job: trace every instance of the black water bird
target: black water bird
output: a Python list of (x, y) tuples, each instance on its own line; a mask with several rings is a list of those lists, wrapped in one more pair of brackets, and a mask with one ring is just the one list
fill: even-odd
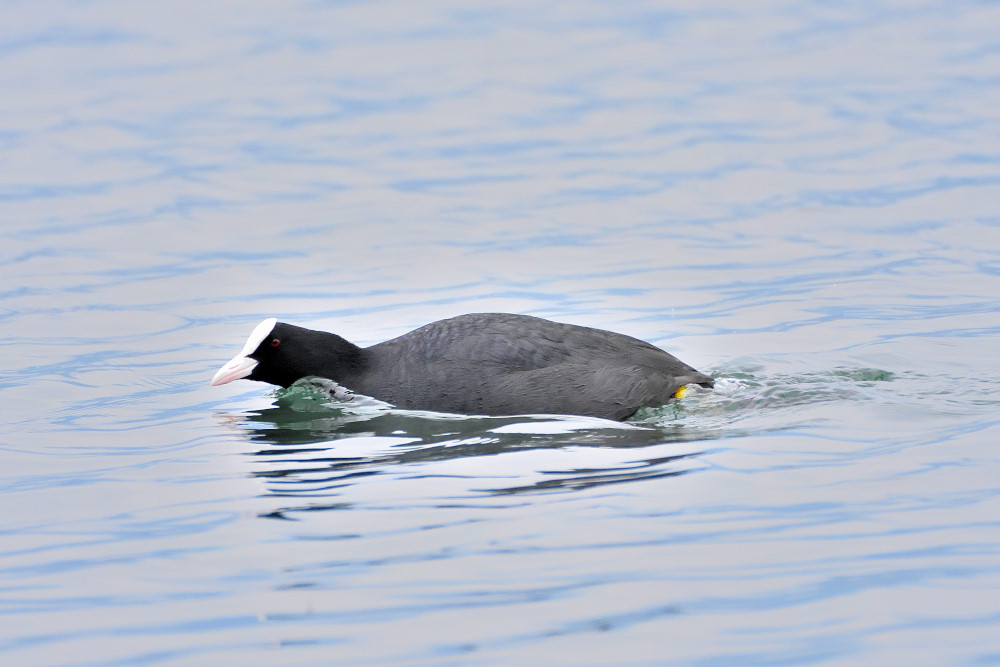
[(408, 409), (483, 415), (546, 414), (584, 415), (619, 420), (630, 418), (639, 408), (664, 405), (689, 384), (712, 388), (713, 379), (649, 343), (621, 334), (522, 315), (489, 313), (464, 315), (432, 323), (393, 339), (363, 349), (334, 334), (311, 330), (267, 318), (254, 329), (240, 353), (220, 369), (210, 382), (214, 386), (245, 378), (287, 387), (301, 378), (311, 376), (327, 378), (350, 390)]

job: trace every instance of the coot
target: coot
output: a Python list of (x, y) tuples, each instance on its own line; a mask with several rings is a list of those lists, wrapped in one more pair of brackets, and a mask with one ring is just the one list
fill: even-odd
[(334, 334), (306, 329), (267, 318), (252, 331), (241, 352), (216, 373), (210, 384), (221, 385), (243, 377), (286, 387), (303, 377), (312, 376), (328, 378), (349, 389), (403, 408), (467, 414), (502, 415), (541, 413), (585, 415), (620, 420), (630, 417), (640, 408), (663, 405), (688, 383), (712, 388), (713, 379), (649, 343), (628, 336), (599, 329), (565, 324), (525, 315), (487, 313), (464, 315), (432, 323), (391, 340), (363, 349)]

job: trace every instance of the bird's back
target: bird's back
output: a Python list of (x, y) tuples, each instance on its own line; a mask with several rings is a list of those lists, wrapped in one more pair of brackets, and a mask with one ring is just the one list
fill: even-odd
[(617, 419), (624, 419), (641, 407), (666, 403), (680, 386), (691, 384), (711, 385), (712, 379), (649, 343), (621, 334), (514, 314), (470, 314), (436, 322), (367, 349), (373, 364), (367, 386), (358, 389), (398, 405), (443, 411), (488, 414), (551, 413), (586, 414)]

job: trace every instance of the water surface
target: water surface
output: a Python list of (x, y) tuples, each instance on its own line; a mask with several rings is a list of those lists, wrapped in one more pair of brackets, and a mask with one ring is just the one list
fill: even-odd
[[(855, 3), (772, 2), (370, 3), (130, 3), (96, 0), (0, 5), (0, 504), (0, 656), (10, 665), (187, 664), (1000, 664), (1000, 361), (1000, 143), (1000, 6), (993, 2)], [(370, 345), (439, 318), (475, 311), (510, 311), (619, 331), (654, 343), (719, 379), (718, 385), (621, 424), (568, 416), (466, 417), (334, 404), (308, 392), (281, 393), (247, 382), (212, 388), (206, 382), (262, 318), (273, 316)]]

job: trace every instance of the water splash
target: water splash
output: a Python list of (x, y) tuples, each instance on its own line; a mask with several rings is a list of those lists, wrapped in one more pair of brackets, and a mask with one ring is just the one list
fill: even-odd
[[(893, 381), (898, 375), (883, 369), (838, 367), (833, 369), (792, 374), (768, 374), (763, 367), (742, 365), (730, 368), (715, 369), (715, 389), (708, 390), (695, 386), (682, 398), (674, 400), (663, 406), (642, 409), (632, 418), (633, 422), (648, 425), (665, 425), (682, 423), (689, 428), (705, 432), (715, 430), (717, 437), (754, 433), (753, 422), (759, 422), (762, 430), (773, 431), (800, 425), (807, 420), (812, 407), (831, 402), (852, 402), (874, 400), (879, 394), (875, 389), (878, 384)], [(782, 413), (789, 415), (784, 421), (780, 418)]]

